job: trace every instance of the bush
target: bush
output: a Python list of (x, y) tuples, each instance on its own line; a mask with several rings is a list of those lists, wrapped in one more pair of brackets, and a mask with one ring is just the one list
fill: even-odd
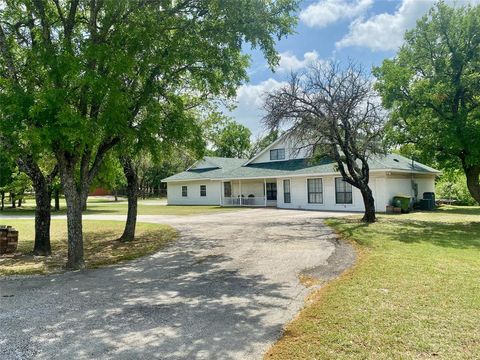
[(454, 170), (456, 171), (445, 172), (436, 183), (436, 189), (437, 199), (441, 199), (454, 200), (459, 205), (475, 205), (476, 202), (471, 195), (467, 187), (465, 174), (458, 170)]

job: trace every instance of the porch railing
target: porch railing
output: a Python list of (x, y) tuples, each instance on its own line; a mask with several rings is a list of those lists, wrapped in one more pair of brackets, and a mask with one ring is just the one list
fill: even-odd
[(224, 197), (223, 201), (223, 205), (226, 206), (265, 206), (265, 197)]

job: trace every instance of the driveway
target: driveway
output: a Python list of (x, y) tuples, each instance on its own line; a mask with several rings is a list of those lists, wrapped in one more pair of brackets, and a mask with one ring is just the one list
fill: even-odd
[[(178, 229), (181, 235), (178, 241), (164, 250), (154, 255), (118, 266), (40, 277), (0, 278), (0, 359), (259, 359), (282, 333), (282, 328), (303, 306), (305, 297), (311, 289), (305, 288), (299, 281), (299, 275), (303, 273), (324, 279), (334, 277), (354, 262), (354, 250), (344, 242), (340, 242), (322, 220), (327, 216), (341, 216), (345, 214), (271, 209), (252, 209), (243, 211), (194, 216), (141, 216), (139, 221), (169, 223)], [(119, 220), (123, 216), (85, 216), (86, 218)]]

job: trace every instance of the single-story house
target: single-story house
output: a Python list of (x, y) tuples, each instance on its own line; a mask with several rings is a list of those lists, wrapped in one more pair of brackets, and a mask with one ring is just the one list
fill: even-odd
[[(162, 180), (167, 183), (167, 197), (169, 205), (201, 205), (277, 207), (282, 208), (339, 211), (363, 211), (364, 207), (360, 191), (344, 181), (336, 168), (335, 162), (328, 160), (313, 162), (301, 152), (296, 149), (286, 137), (282, 137), (250, 159), (241, 159), (214, 157), (206, 157), (198, 161), (187, 170)], [(424, 192), (434, 192), (435, 178), (440, 172), (432, 168), (396, 154), (389, 154), (385, 156), (374, 156), (370, 161), (370, 186), (374, 195), (377, 211), (384, 212), (394, 196), (405, 195), (417, 200), (421, 199)]]

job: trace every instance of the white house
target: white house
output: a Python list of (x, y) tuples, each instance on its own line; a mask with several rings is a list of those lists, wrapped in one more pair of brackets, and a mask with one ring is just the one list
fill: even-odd
[[(364, 207), (360, 191), (343, 181), (333, 161), (325, 160), (314, 163), (301, 152), (296, 150), (285, 137), (281, 137), (251, 159), (238, 159), (214, 157), (207, 157), (197, 162), (185, 171), (162, 180), (167, 183), (168, 205), (210, 205), (233, 206), (269, 206), (281, 208), (345, 211), (363, 211)], [(376, 156), (370, 160), (370, 186), (374, 194), (377, 211), (384, 212), (395, 195), (406, 195), (416, 200), (421, 199), (424, 192), (434, 192), (435, 178), (439, 171), (396, 154), (391, 154), (384, 156)]]

